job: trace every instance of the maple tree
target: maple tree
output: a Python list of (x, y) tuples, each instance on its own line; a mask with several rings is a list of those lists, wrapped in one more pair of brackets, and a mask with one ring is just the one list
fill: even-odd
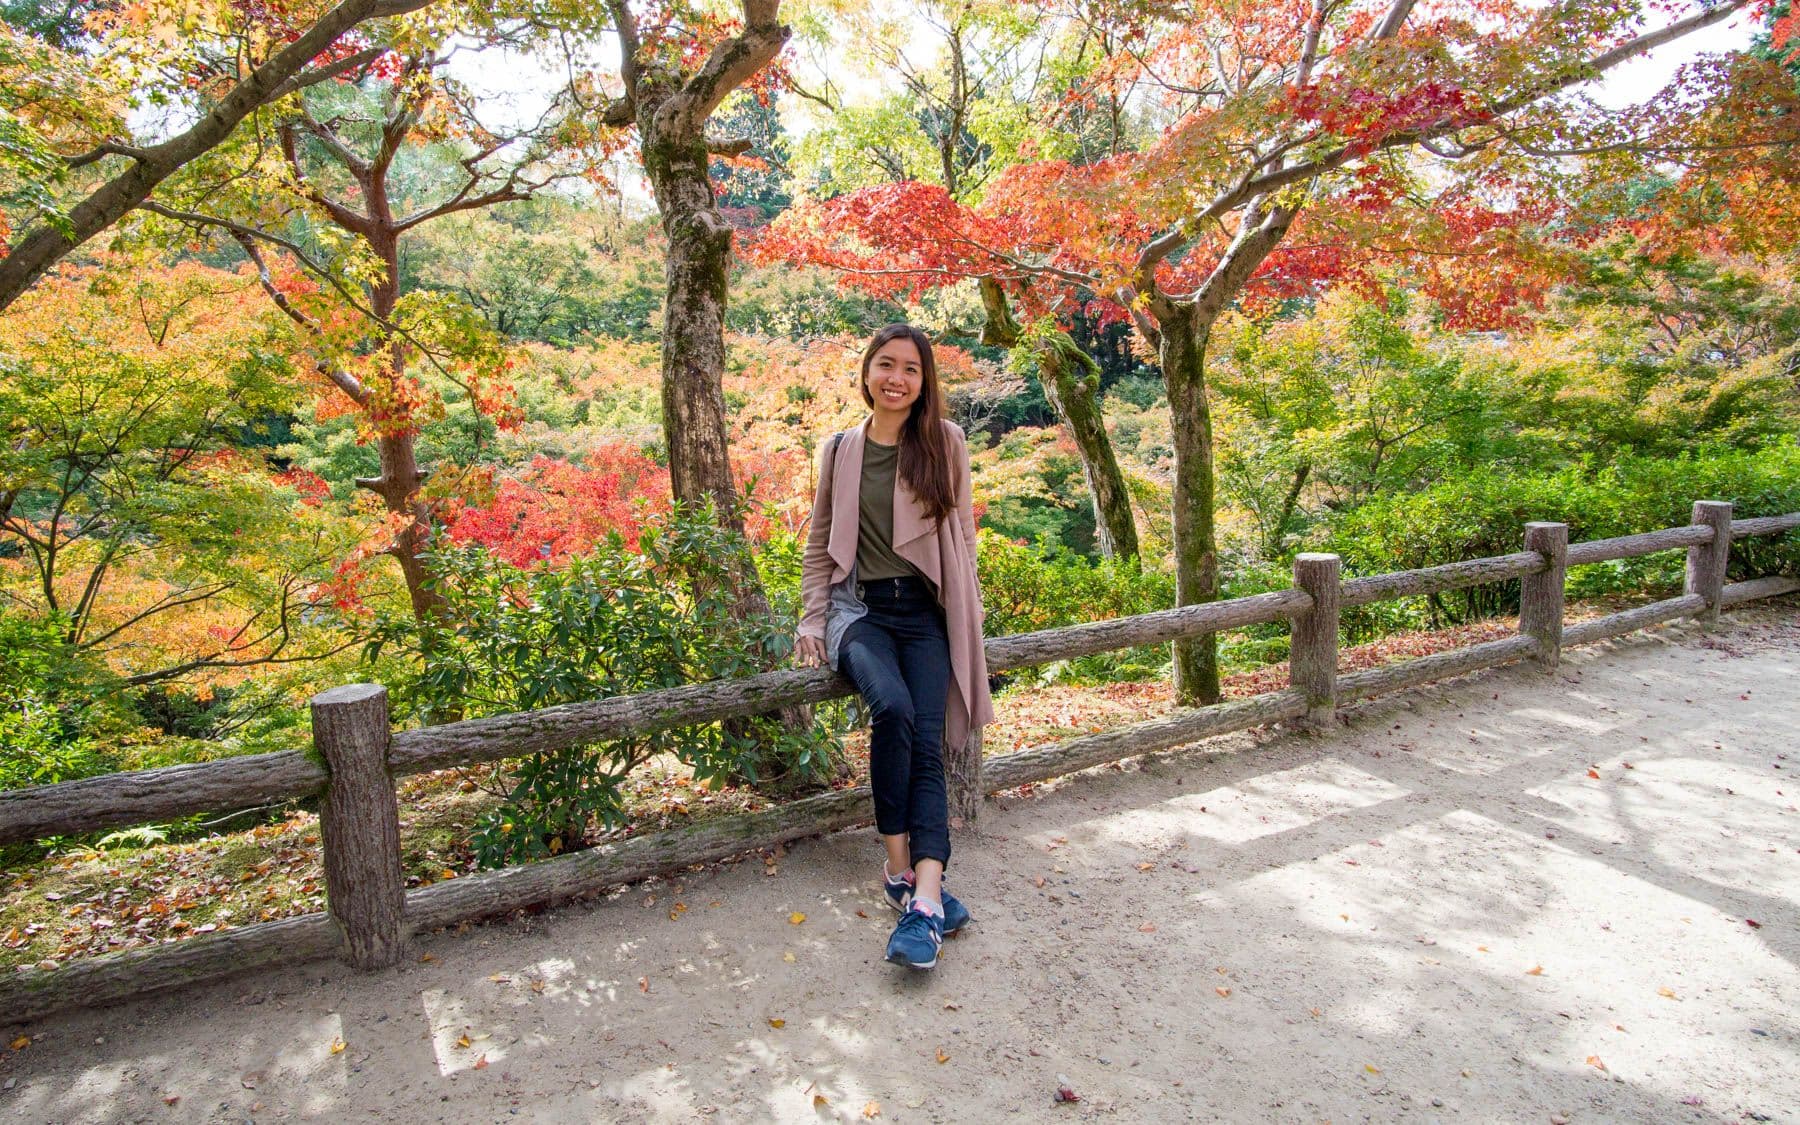
[(0, 459), (0, 539), (14, 560), (0, 568), (7, 600), (58, 629), (70, 659), (104, 659), (129, 686), (315, 658), (334, 643), (317, 625), (329, 618), (329, 578), (361, 528), (323, 508), (308, 481), (280, 474), (255, 451), (241, 446), (241, 435), (292, 406), (296, 395), (287, 371), (287, 331), (268, 317), (243, 316), (242, 302), (256, 278), (193, 264), (126, 272), (122, 263), (111, 262), (50, 277), (0, 320), (0, 416), (5, 419)]
[[(243, 146), (259, 175), (250, 178), (209, 164), (148, 210), (172, 222), (229, 240), (255, 265), (267, 298), (305, 332), (326, 381), (319, 389), (339, 408), (355, 412), (361, 439), (375, 448), (379, 471), (354, 483), (380, 497), (399, 525), (382, 549), (399, 561), (416, 620), (422, 621), (437, 605), (424, 557), (434, 511), (416, 444), (421, 428), (445, 416), (444, 393), (457, 393), (498, 428), (513, 426), (520, 418), (506, 373), (511, 363), (504, 343), (465, 302), (448, 292), (406, 291), (402, 271), (402, 245), (411, 232), (438, 219), (531, 198), (548, 186), (576, 176), (597, 177), (599, 164), (615, 147), (614, 134), (585, 124), (576, 83), (557, 95), (538, 121), (514, 131), (485, 126), (466, 90), (444, 71), (449, 52), (425, 41), (409, 52), (372, 58), (354, 76), (358, 83), (311, 89), (278, 109), (271, 144), (258, 139)], [(456, 482), (442, 478), (432, 487), (438, 497), (454, 494)]]
[[(1151, 145), (1085, 164), (1050, 159), (1013, 167), (971, 208), (931, 185), (908, 184), (853, 193), (795, 215), (785, 232), (796, 252), (889, 292), (911, 292), (968, 278), (988, 277), (1034, 312), (1090, 291), (1117, 317), (1128, 317), (1161, 367), (1175, 426), (1174, 545), (1180, 605), (1220, 596), (1211, 402), (1206, 379), (1208, 343), (1220, 318), (1231, 309), (1314, 295), (1330, 284), (1366, 283), (1382, 250), (1437, 250), (1412, 277), (1458, 321), (1475, 324), (1540, 293), (1547, 270), (1530, 238), (1572, 193), (1571, 160), (1602, 153), (1641, 169), (1659, 154), (1683, 148), (1695, 120), (1712, 122), (1719, 153), (1730, 134), (1767, 146), (1752, 108), (1771, 88), (1746, 79), (1760, 65), (1747, 58), (1677, 76), (1688, 96), (1607, 114), (1566, 93), (1649, 51), (1749, 7), (1747, 0), (1659, 21), (1655, 6), (1536, 7), (1496, 0), (1475, 4), (1319, 3), (1269, 9), (1210, 3), (1166, 13), (1123, 3), (1084, 16), (1131, 45), (1101, 66), (1072, 100), (1083, 103), (1129, 82), (1160, 90), (1164, 129)], [(1218, 699), (1216, 644), (1210, 637), (1176, 644), (1176, 677), (1184, 702)]]
[[(126, 216), (181, 170), (225, 142), (247, 118), (277, 101), (372, 65), (384, 55), (385, 22), (426, 7), (430, 0), (342, 0), (334, 5), (311, 0), (275, 5), (243, 0), (211, 4), (146, 0), (126, 5), (96, 5), (82, 18), (80, 34), (91, 42), (71, 45), (72, 27), (54, 22), (44, 28), (0, 23), (0, 233), (0, 311), (9, 306), (56, 262)], [(132, 108), (180, 105), (192, 123), (159, 139), (134, 137), (129, 119)]]

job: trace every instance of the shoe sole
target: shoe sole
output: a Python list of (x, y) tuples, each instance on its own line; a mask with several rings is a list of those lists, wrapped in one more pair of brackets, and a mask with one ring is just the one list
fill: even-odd
[(902, 957), (891, 956), (885, 959), (890, 963), (905, 965), (916, 970), (932, 970), (938, 962), (938, 958), (934, 958), (928, 962), (914, 962)]
[[(898, 903), (884, 892), (883, 897), (895, 912), (903, 915), (910, 904), (910, 894), (905, 903)], [(959, 926), (955, 929), (946, 929), (942, 935), (947, 938), (958, 934), (969, 923), (965, 922), (963, 926)], [(969, 922), (973, 920), (971, 915)]]

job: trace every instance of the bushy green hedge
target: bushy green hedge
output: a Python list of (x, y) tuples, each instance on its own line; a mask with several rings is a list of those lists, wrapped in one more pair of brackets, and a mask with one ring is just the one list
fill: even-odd
[[(1571, 542), (1622, 536), (1688, 524), (1695, 499), (1732, 501), (1737, 519), (1800, 511), (1800, 446), (1790, 439), (1755, 451), (1720, 449), (1669, 458), (1626, 456), (1605, 467), (1576, 466), (1543, 475), (1480, 468), (1415, 492), (1378, 497), (1342, 516), (1315, 539), (1313, 548), (1341, 553), (1347, 576), (1411, 569), (1520, 551), (1526, 521), (1567, 522)], [(1346, 613), (1346, 629), (1353, 637), (1377, 634), (1390, 628), (1444, 623), (1517, 610), (1518, 582), (1491, 584), (1430, 599), (1368, 607)], [(1568, 577), (1570, 598), (1637, 592), (1663, 593), (1679, 588), (1685, 560), (1683, 551), (1572, 568)], [(1740, 541), (1732, 548), (1731, 581), (1800, 569), (1800, 537)]]
[(97, 665), (75, 653), (65, 638), (66, 622), (57, 618), (31, 618), (14, 612), (0, 611), (0, 790), (46, 785), (110, 772), (118, 767), (105, 748), (130, 723), (108, 701), (117, 700), (113, 678)]

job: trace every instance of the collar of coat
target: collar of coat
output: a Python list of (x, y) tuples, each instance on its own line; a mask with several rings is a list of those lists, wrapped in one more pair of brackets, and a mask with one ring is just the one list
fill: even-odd
[[(858, 542), (860, 486), (863, 460), (871, 418), (843, 433), (833, 456), (832, 519), (828, 550), (837, 571), (833, 581), (841, 580), (855, 564)], [(935, 584), (941, 585), (940, 554), (936, 541), (940, 523), (928, 519), (918, 501), (896, 471), (893, 504), (893, 550)]]

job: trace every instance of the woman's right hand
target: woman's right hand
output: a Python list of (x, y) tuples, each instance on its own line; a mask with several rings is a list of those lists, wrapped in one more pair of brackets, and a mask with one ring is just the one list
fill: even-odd
[(801, 636), (797, 640), (795, 649), (798, 661), (803, 667), (814, 668), (824, 667), (826, 663), (826, 646), (822, 639), (811, 636)]

